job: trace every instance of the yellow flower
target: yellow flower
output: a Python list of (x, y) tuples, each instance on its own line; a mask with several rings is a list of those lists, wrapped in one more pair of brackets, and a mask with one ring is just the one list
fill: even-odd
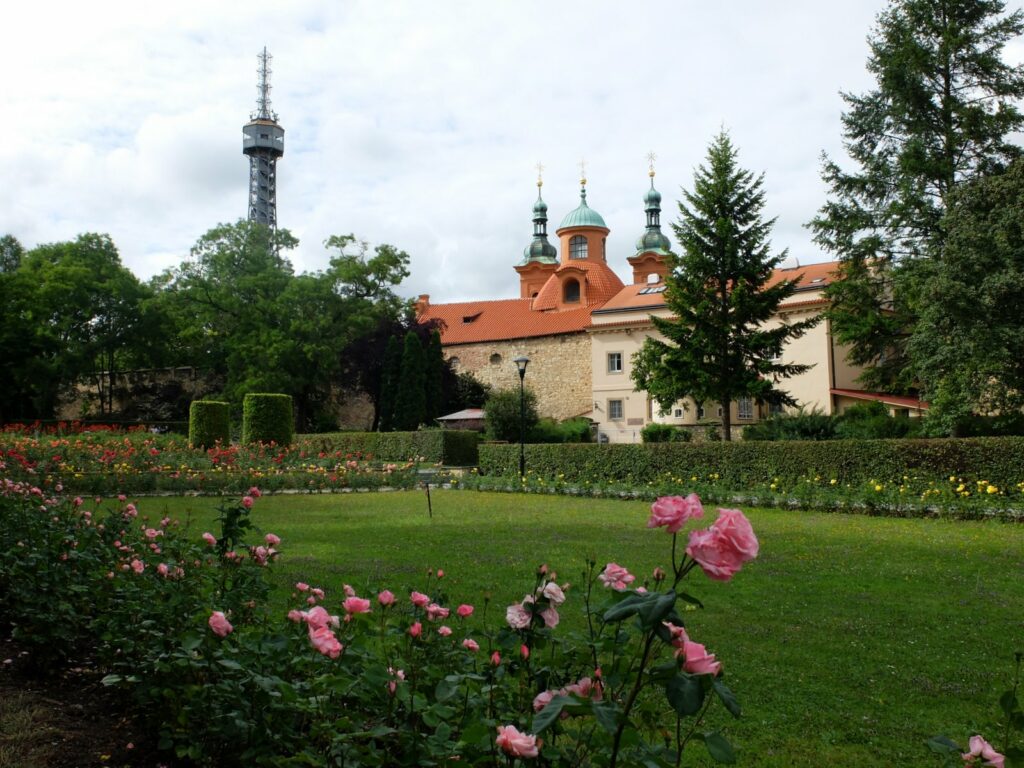
[(875, 484), (874, 489), (876, 492), (880, 492), (883, 490), (883, 486), (879, 484)]
[(988, 485), (986, 489), (986, 492), (991, 495), (991, 494), (995, 494), (999, 492), (999, 488), (993, 485)]
[(837, 483), (837, 479), (834, 478), (830, 480), (830, 485), (836, 485)]

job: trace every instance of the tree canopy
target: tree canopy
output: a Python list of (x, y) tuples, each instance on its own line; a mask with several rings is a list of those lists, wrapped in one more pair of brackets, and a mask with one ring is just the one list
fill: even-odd
[(722, 404), (724, 434), (730, 440), (730, 405), (736, 398), (749, 397), (772, 403), (795, 404), (790, 396), (775, 385), (783, 378), (802, 373), (808, 366), (782, 363), (778, 359), (783, 345), (812, 327), (818, 318), (789, 323), (767, 324), (781, 303), (795, 291), (795, 281), (784, 280), (769, 284), (774, 268), (784, 260), (786, 252), (772, 256), (768, 237), (774, 220), (763, 220), (763, 176), (757, 177), (737, 165), (737, 154), (727, 134), (721, 133), (711, 142), (706, 163), (696, 170), (693, 191), (685, 191), (679, 204), (680, 220), (673, 227), (683, 253), (669, 258), (670, 271), (666, 277), (665, 301), (672, 318), (651, 317), (662, 338), (650, 337), (634, 356), (632, 378), (638, 389), (645, 390), (665, 410), (688, 395), (697, 402), (713, 401)]

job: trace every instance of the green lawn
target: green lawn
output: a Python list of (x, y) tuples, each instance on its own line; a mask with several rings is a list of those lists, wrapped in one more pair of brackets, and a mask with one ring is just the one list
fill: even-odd
[[(729, 683), (744, 705), (744, 719), (735, 722), (719, 713), (716, 722), (741, 750), (741, 766), (857, 766), (934, 765), (922, 741), (943, 732), (962, 744), (977, 731), (996, 741), (997, 695), (1008, 687), (1013, 651), (1024, 648), (1024, 526), (995, 523), (897, 519), (752, 509), (746, 510), (761, 541), (761, 555), (728, 584), (712, 583), (697, 571), (688, 590), (704, 600), (708, 608), (689, 617), (689, 633), (724, 662)], [(619, 562), (641, 576), (668, 560), (669, 535), (645, 529), (646, 503), (435, 490), (431, 519), (423, 492), (263, 497), (252, 514), (260, 529), (280, 534), (285, 555), (276, 568), (276, 608), (288, 604), (288, 584), (300, 579), (327, 588), (335, 608), (345, 581), (361, 592), (389, 586), (396, 592), (422, 584), (426, 568), (444, 568), (450, 600), (482, 603), (482, 593), (492, 594), (492, 621), (532, 586), (534, 568), (543, 561), (559, 571), (560, 579), (576, 582), (587, 558)], [(198, 534), (212, 528), (216, 498), (153, 498), (138, 503), (142, 514), (188, 518)], [(570, 621), (572, 593), (563, 614)]]

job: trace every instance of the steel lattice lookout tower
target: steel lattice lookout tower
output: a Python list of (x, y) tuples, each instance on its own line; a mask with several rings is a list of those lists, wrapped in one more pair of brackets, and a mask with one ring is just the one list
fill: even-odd
[(269, 76), (271, 56), (265, 47), (259, 56), (257, 109), (251, 115), (251, 119), (243, 128), (243, 153), (249, 157), (250, 167), (248, 219), (276, 228), (276, 162), (284, 153), (284, 130), (277, 121), (277, 115), (271, 108)]

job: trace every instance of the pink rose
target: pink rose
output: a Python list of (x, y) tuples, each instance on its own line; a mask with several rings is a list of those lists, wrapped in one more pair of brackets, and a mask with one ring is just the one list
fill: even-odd
[(707, 654), (705, 646), (685, 639), (681, 652), (685, 658), (683, 666), (685, 671), (695, 675), (708, 674), (716, 676), (721, 672), (721, 663), (716, 660), (714, 654)]
[(377, 595), (378, 602), (385, 607), (392, 605), (395, 600), (395, 596), (390, 590), (383, 590)]
[(300, 592), (305, 592), (309, 590), (309, 584), (302, 582), (297, 582), (295, 585), (295, 589)]
[(215, 546), (217, 542), (216, 537), (212, 533), (208, 532), (204, 532), (202, 535), (202, 539), (210, 546)]
[(356, 591), (351, 585), (347, 584), (343, 584), (343, 591), (346, 597), (352, 597), (356, 596)]
[(470, 638), (467, 638), (462, 641), (462, 646), (471, 652), (475, 652), (479, 651), (479, 644), (474, 640)]
[(408, 631), (411, 637), (415, 638), (419, 638), (422, 633), (422, 623), (418, 621), (411, 625)]
[(557, 611), (554, 607), (549, 607), (542, 610), (540, 614), (547, 628), (553, 628), (557, 626), (559, 622), (559, 615)]
[(313, 647), (322, 654), (330, 658), (334, 659), (338, 657), (343, 649), (343, 647), (334, 634), (327, 626), (321, 626), (315, 629), (310, 625), (309, 632), (310, 641)]
[(226, 618), (224, 613), (220, 611), (213, 611), (208, 621), (208, 625), (215, 634), (220, 637), (225, 637), (233, 631), (233, 627)]
[(265, 542), (270, 546), (275, 547), (280, 544), (280, 537), (272, 533), (268, 533), (265, 537)]
[(551, 690), (547, 690), (537, 694), (533, 700), (532, 705), (535, 712), (539, 712), (550, 703), (556, 694), (556, 692)]
[(507, 754), (513, 757), (534, 758), (538, 757), (538, 750), (536, 745), (537, 739), (536, 735), (520, 733), (512, 724), (507, 726), (498, 726), (498, 735), (495, 743)]
[(253, 486), (248, 491), (248, 495), (254, 498), (259, 498), (262, 494), (258, 487)]
[(130, 564), (131, 568), (136, 574), (140, 574), (144, 571), (145, 567), (144, 563), (137, 559), (133, 559)]
[(311, 629), (316, 629), (330, 625), (337, 627), (340, 623), (338, 617), (331, 615), (321, 606), (316, 606), (303, 614), (304, 619)]
[(490, 661), (492, 665), (496, 667), (501, 665), (501, 657), (500, 652), (496, 650), (491, 654)]
[(440, 579), (444, 578), (445, 574), (444, 570), (442, 569), (438, 569), (436, 575), (438, 579)]
[(753, 559), (757, 556), (759, 546), (749, 522), (739, 510), (721, 509), (718, 520), (708, 529), (691, 531), (686, 554), (697, 561), (708, 577), (715, 580), (727, 581), (740, 570), (743, 563)]
[(438, 634), (444, 637), (448, 637), (452, 634), (452, 630), (447, 626), (443, 625), (438, 628)]
[(343, 602), (343, 606), (346, 612), (350, 614), (363, 613), (368, 613), (371, 609), (371, 604), (370, 600), (353, 596), (348, 598)]
[(434, 603), (430, 603), (426, 608), (427, 618), (432, 621), (439, 619), (447, 618), (450, 614), (450, 610), (442, 607)]
[(393, 696), (396, 692), (398, 682), (406, 680), (405, 679), (404, 671), (400, 669), (395, 671), (393, 668), (389, 667), (387, 672), (395, 678), (387, 683), (389, 694)]
[(562, 589), (555, 582), (551, 581), (546, 584), (542, 591), (542, 595), (547, 598), (555, 607), (562, 605), (565, 601), (565, 595)]
[(598, 577), (601, 582), (607, 587), (620, 591), (627, 589), (629, 584), (635, 580), (635, 576), (629, 573), (627, 569), (614, 563), (608, 563), (603, 571)]
[(506, 614), (507, 623), (514, 629), (524, 629), (530, 626), (532, 618), (530, 611), (525, 608), (523, 603), (517, 603), (507, 607)]
[(119, 494), (117, 497), (120, 502), (125, 502), (127, 497), (123, 494)]
[(297, 623), (301, 622), (304, 618), (304, 612), (294, 609), (287, 612), (287, 618), (291, 621)]
[(676, 533), (691, 519), (703, 517), (703, 508), (699, 498), (694, 492), (685, 498), (678, 496), (668, 496), (659, 498), (651, 505), (651, 514), (647, 524), (648, 528), (665, 526), (668, 533)]
[(413, 591), (410, 595), (410, 600), (414, 606), (422, 608), (426, 606), (430, 603), (430, 597), (417, 591)]
[(472, 615), (474, 611), (474, 606), (467, 604), (460, 604), (456, 610), (457, 615), (461, 618), (467, 618)]
[(253, 497), (246, 495), (241, 500), (242, 505), (248, 509), (251, 509), (254, 503)]
[(165, 563), (160, 563), (157, 567), (158, 574), (164, 577), (167, 577), (169, 573), (169, 566)]
[(984, 738), (979, 735), (975, 735), (970, 738), (969, 743), (970, 752), (962, 754), (963, 760), (970, 764), (975, 764), (975, 758), (980, 757), (985, 760), (984, 766), (992, 766), (995, 768), (1004, 768), (1005, 756), (997, 752)]
[(323, 589), (319, 588), (312, 588), (311, 592), (316, 598), (322, 599), (325, 597), (325, 593)]
[(530, 654), (530, 650), (526, 644), (522, 644), (520, 650), (520, 655), (524, 660), (528, 659)]

